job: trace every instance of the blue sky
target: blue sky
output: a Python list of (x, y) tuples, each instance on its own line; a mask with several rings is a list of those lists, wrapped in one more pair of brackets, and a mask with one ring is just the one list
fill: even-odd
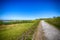
[(3, 0), (5, 1), (0, 1), (1, 5), (0, 4), (1, 10), (0, 14), (1, 12), (0, 16), (1, 14), (1, 18), (0, 19), (5, 20), (28, 20), (40, 18), (47, 18), (56, 16), (60, 16), (60, 1), (56, 0), (55, 1), (53, 0)]

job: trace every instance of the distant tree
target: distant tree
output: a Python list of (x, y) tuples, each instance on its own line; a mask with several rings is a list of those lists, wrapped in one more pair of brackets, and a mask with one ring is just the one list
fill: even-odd
[(4, 24), (3, 23), (3, 20), (0, 20), (0, 25)]
[(59, 16), (56, 18), (60, 18)]

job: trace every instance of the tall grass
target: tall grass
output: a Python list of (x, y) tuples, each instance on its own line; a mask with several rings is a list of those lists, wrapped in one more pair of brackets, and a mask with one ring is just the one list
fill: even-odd
[(35, 25), (31, 25), (33, 26), (23, 34), (22, 33), (22, 37), (18, 40), (24, 39), (22, 40), (32, 40), (34, 32), (35, 32), (38, 25), (40, 21), (41, 20), (35, 20), (37, 21), (33, 24)]
[[(36, 29), (37, 26), (39, 21), (35, 20), (32, 22), (27, 22), (17, 23), (13, 24), (15, 23), (4, 25), (6, 24), (2, 25), (3, 27), (4, 28), (0, 28), (0, 40), (21, 40), (23, 37), (24, 40), (31, 40), (35, 29)], [(31, 35), (29, 36), (25, 37), (27, 36), (25, 35)], [(25, 38), (26, 38), (27, 39), (25, 39)]]
[(54, 25), (54, 26), (60, 30), (60, 17), (56, 17), (52, 18), (46, 19), (46, 23), (47, 22)]

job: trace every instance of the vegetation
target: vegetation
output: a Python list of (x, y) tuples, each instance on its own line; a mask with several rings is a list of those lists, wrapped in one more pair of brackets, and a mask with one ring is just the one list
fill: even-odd
[[(30, 21), (20, 21), (16, 22), (18, 21), (11, 22), (13, 21), (9, 22), (6, 22), (0, 21), (1, 26), (0, 27), (0, 40), (15, 40), (22, 39), (22, 35), (24, 40), (26, 38), (26, 40), (31, 40), (33, 38), (31, 38), (33, 35), (34, 31), (36, 28), (38, 24), (39, 20), (33, 20), (35, 21), (28, 20)], [(27, 33), (30, 33), (27, 35), (31, 35), (32, 36), (27, 36), (27, 39), (26, 36), (25, 36)], [(2, 22), (3, 22), (3, 23), (2, 24)]]
[(54, 25), (54, 26), (60, 30), (60, 17), (55, 17), (46, 19), (45, 18), (46, 22), (47, 22)]
[(0, 20), (0, 25), (7, 25), (12, 24), (23, 23), (31, 23), (35, 21), (31, 20)]

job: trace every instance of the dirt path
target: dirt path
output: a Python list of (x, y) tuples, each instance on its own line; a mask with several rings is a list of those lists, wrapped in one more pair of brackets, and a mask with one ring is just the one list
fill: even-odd
[(44, 34), (46, 38), (46, 40), (60, 40), (60, 31), (53, 26), (42, 20), (41, 23), (43, 30)]
[(60, 40), (60, 31), (53, 26), (49, 24), (43, 20), (41, 21), (40, 22), (35, 33), (34, 34), (32, 40)]
[(44, 40), (44, 35), (41, 24), (40, 22), (36, 30), (36, 31), (33, 36), (32, 40)]

